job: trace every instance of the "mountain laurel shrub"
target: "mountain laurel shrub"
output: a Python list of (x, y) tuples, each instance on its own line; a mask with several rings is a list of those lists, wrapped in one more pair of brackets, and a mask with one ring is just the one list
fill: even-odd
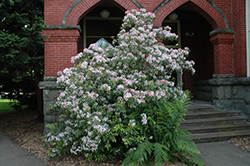
[(179, 49), (166, 48), (159, 40), (175, 40), (178, 36), (170, 32), (171, 27), (159, 28), (154, 28), (152, 23), (155, 17), (154, 13), (149, 13), (144, 9), (127, 11), (122, 24), (121, 30), (114, 41), (115, 47), (108, 46), (105, 50), (93, 44), (86, 48), (82, 52), (71, 58), (71, 62), (73, 67), (65, 69), (58, 73), (57, 83), (64, 88), (53, 107), (65, 109), (65, 114), (61, 116), (60, 122), (49, 126), (50, 131), (44, 138), (46, 144), (50, 146), (51, 150), (50, 154), (53, 159), (67, 154), (84, 155), (87, 159), (99, 161), (116, 157), (125, 157), (123, 165), (155, 164), (160, 166), (163, 162), (180, 160), (188, 164), (196, 163), (202, 166), (202, 162), (196, 156), (199, 152), (194, 144), (188, 136), (188, 132), (179, 129), (180, 122), (185, 114), (187, 105), (189, 100), (188, 94), (182, 91), (181, 87), (174, 85), (173, 72), (177, 72), (181, 73), (186, 69), (194, 73), (193, 62), (186, 59), (189, 53), (189, 48)]

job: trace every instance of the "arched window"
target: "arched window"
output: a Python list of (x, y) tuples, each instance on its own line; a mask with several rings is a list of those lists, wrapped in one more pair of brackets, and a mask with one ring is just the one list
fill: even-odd
[(91, 43), (96, 43), (99, 39), (103, 38), (110, 43), (112, 43), (112, 36), (116, 36), (120, 29), (124, 15), (124, 11), (117, 7), (113, 2), (108, 1), (104, 1), (101, 3), (91, 11), (85, 16), (83, 18), (79, 23), (82, 28), (82, 47), (84, 48), (88, 47)]

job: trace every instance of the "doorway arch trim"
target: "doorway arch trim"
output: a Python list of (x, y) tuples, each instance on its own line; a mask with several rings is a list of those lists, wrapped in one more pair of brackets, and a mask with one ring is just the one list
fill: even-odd
[[(62, 25), (67, 25), (68, 17), (73, 9), (83, 1), (84, 0), (74, 0), (76, 1), (72, 3), (67, 9), (64, 14), (63, 18)], [(136, 0), (130, 0), (130, 2), (132, 2), (135, 6), (139, 8), (143, 8), (143, 6)], [(95, 0), (97, 1), (93, 3), (93, 5), (101, 1), (102, 0)], [(122, 5), (121, 3), (120, 5)]]
[[(223, 11), (211, 0), (202, 0), (208, 2), (221, 16), (223, 19), (225, 24), (225, 28), (228, 29), (230, 29), (230, 24), (227, 17)], [(164, 6), (170, 2), (172, 0), (163, 0), (153, 11), (154, 14), (156, 14), (159, 10), (163, 8), (163, 6)], [(186, 2), (190, 1), (194, 3), (195, 5), (196, 3), (192, 1), (194, 0), (187, 0)]]

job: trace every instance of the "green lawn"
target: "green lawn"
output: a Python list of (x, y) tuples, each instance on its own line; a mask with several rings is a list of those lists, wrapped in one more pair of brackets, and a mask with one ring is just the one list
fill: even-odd
[(7, 99), (0, 99), (0, 114), (7, 113), (15, 111), (11, 106), (10, 103), (14, 101), (11, 101)]

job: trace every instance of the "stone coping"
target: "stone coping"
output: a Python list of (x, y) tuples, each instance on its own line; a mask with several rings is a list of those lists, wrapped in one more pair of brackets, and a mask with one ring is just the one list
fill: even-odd
[(234, 29), (230, 29), (229, 28), (225, 29), (216, 29), (210, 32), (209, 35), (212, 36), (216, 35), (217, 34), (234, 34)]
[(58, 86), (56, 82), (54, 81), (42, 81), (44, 82), (39, 82), (39, 88), (42, 89), (46, 89), (55, 90), (64, 89), (62, 87)]
[(48, 30), (75, 30), (73, 29), (78, 30), (81, 32), (81, 27), (78, 25), (46, 25), (44, 26), (45, 28), (43, 29)]
[(244, 77), (234, 78), (234, 75), (232, 74), (216, 74), (215, 76), (214, 74), (212, 79), (202, 80), (197, 80), (195, 81), (195, 85), (209, 85), (214, 86), (212, 85), (216, 86), (223, 85), (221, 86), (226, 85), (249, 85), (250, 87), (250, 77)]
[(62, 87), (58, 86), (56, 82), (57, 78), (58, 77), (46, 77), (45, 76), (44, 81), (39, 82), (39, 88), (42, 89), (46, 89), (55, 90), (58, 89), (56, 90), (64, 89)]
[(250, 85), (250, 77), (242, 77), (240, 78), (218, 78), (210, 79), (209, 82), (210, 85)]

